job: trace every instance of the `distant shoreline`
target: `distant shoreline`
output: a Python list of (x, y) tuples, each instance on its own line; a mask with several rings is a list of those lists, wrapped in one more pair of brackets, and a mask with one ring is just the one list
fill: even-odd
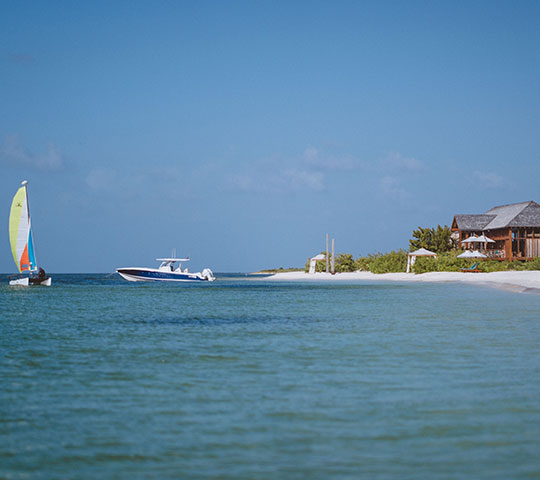
[(335, 275), (324, 273), (309, 274), (304, 272), (276, 273), (265, 280), (280, 281), (315, 281), (330, 282), (355, 281), (421, 282), (432, 283), (455, 282), (488, 286), (521, 293), (535, 293), (540, 294), (540, 271), (507, 271), (503, 272), (477, 273), (449, 272), (433, 272), (421, 274), (401, 273), (374, 274), (370, 272), (335, 273)]
[(300, 273), (304, 272), (304, 268), (289, 268), (285, 269), (283, 268), (279, 268), (277, 269), (272, 269), (262, 270), (250, 273), (250, 275), (271, 275), (285, 273)]

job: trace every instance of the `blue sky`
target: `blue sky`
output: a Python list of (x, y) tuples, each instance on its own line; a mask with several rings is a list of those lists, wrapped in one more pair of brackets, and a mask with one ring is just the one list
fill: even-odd
[(192, 256), (192, 270), (208, 266), (215, 271), (252, 271), (266, 267), (299, 266), (324, 248), (325, 232), (336, 238), (336, 251), (358, 255), (407, 247), (413, 227), (450, 224), (455, 213), (481, 213), (495, 205), (540, 199), (540, 3), (535, 1), (413, 2), (288, 2), (165, 2), (14, 2), (0, 2), (0, 194), (5, 229), (0, 241), (0, 272), (15, 271), (8, 242), (7, 223), (11, 199), (21, 180), (28, 179), (38, 261), (50, 272), (110, 272), (119, 266), (155, 265), (154, 258), (172, 253)]

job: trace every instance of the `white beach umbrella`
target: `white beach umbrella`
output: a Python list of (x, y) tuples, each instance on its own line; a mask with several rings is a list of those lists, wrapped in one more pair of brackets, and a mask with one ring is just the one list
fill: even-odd
[(488, 257), (484, 254), (478, 251), (470, 251), (468, 250), (463, 253), (457, 256), (457, 258), (486, 258)]
[(486, 258), (488, 257), (484, 254), (480, 252), (475, 250), (476, 251), (466, 251), (463, 253), (457, 256), (457, 258)]
[(483, 234), (479, 237), (476, 238), (478, 238), (478, 242), (489, 243), (495, 243), (495, 241), (487, 237)]
[(473, 235), (462, 241), (462, 243), (473, 243), (483, 241), (478, 239), (480, 238), (478, 237), (474, 235)]
[(410, 256), (437, 256), (437, 254), (424, 248), (421, 248), (417, 250), (407, 254)]

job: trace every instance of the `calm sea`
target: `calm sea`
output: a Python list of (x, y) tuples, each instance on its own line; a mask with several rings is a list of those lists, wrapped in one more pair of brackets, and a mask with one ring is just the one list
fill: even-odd
[(8, 288), (6, 275), (0, 278), (0, 478), (62, 479), (359, 479), (540, 479), (540, 296), (457, 284), (281, 283), (247, 277), (221, 276), (214, 284), (136, 284), (103, 275), (54, 275), (52, 287)]

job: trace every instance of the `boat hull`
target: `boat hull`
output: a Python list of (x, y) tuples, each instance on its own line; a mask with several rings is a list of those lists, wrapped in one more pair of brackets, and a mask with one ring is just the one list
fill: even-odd
[(9, 281), (9, 286), (51, 286), (52, 282), (51, 276), (45, 279), (41, 279), (29, 277), (22, 277), (20, 278), (16, 278)]
[(203, 276), (199, 273), (170, 272), (154, 269), (130, 268), (120, 268), (115, 271), (125, 280), (134, 282), (141, 281), (176, 282), (193, 282), (210, 281), (214, 280)]

